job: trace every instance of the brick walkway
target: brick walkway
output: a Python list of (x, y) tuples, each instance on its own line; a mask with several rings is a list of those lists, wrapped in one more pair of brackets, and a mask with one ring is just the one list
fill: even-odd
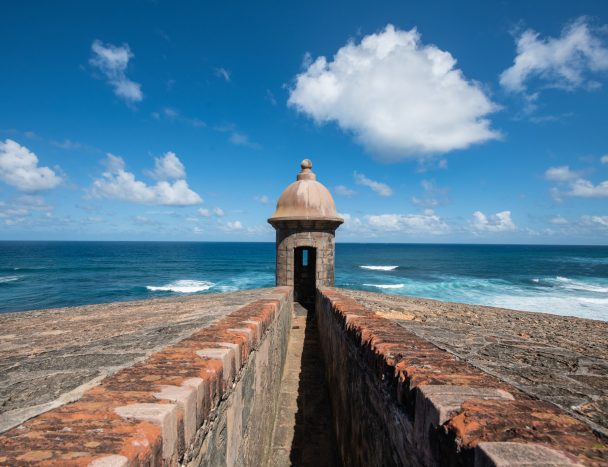
[(294, 313), (282, 383), (278, 409), (270, 455), (269, 466), (312, 466), (316, 467), (337, 466), (336, 442), (332, 426), (331, 407), (324, 374), (324, 364), (319, 344), (317, 325), (315, 317), (300, 305), (295, 302)]

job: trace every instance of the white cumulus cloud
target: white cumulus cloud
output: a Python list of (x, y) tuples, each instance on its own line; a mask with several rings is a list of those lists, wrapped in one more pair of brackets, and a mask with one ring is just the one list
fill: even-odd
[(225, 214), (223, 209), (219, 207), (215, 207), (214, 209), (213, 207), (213, 214), (217, 217), (223, 217), (224, 215)]
[(569, 196), (578, 197), (592, 198), (597, 197), (608, 197), (608, 180), (603, 181), (596, 185), (594, 185), (591, 181), (584, 179), (578, 179), (570, 184), (570, 191), (564, 194)]
[(158, 204), (181, 206), (199, 204), (203, 202), (202, 198), (195, 192), (190, 189), (186, 181), (182, 179), (173, 182), (163, 181), (159, 182), (153, 187), (157, 194)]
[(127, 78), (126, 71), (129, 61), (133, 56), (128, 44), (117, 46), (110, 44), (103, 44), (100, 40), (95, 40), (91, 46), (92, 54), (89, 63), (103, 74), (113, 89), (115, 94), (129, 103), (140, 102), (143, 98), (143, 94), (141, 90), (141, 85)]
[(583, 216), (583, 220), (585, 223), (598, 225), (604, 228), (608, 228), (608, 216), (603, 216), (595, 215), (593, 216)]
[(23, 192), (32, 192), (53, 189), (62, 182), (61, 177), (48, 167), (38, 167), (38, 157), (26, 147), (21, 145), (15, 141), (7, 138), (4, 142), (0, 141), (0, 180), (10, 185)]
[(607, 154), (603, 156), (602, 156), (600, 160), (602, 164), (608, 164), (608, 154)]
[(601, 181), (597, 184), (589, 180), (582, 177), (582, 171), (573, 171), (567, 166), (558, 166), (547, 169), (545, 173), (545, 178), (558, 183), (560, 187), (552, 187), (550, 191), (553, 198), (559, 202), (565, 197), (597, 198), (608, 197), (608, 180)]
[(582, 177), (582, 172), (572, 170), (567, 166), (550, 167), (545, 173), (545, 178), (552, 181), (558, 182), (561, 186), (560, 188), (556, 187), (552, 187), (550, 191), (553, 198), (557, 201), (562, 201), (563, 197), (599, 198), (604, 197), (608, 197), (608, 180), (601, 181), (597, 185), (593, 182)]
[(241, 222), (237, 220), (233, 221), (226, 222), (225, 226), (226, 230), (233, 231), (241, 230), (244, 228)]
[(473, 214), (472, 228), (477, 231), (498, 232), (514, 231), (517, 228), (511, 218), (511, 211), (502, 211), (489, 216), (486, 216), (482, 211), (475, 211)]
[(195, 192), (190, 189), (185, 179), (179, 179), (172, 182), (162, 180), (153, 185), (149, 185), (142, 181), (137, 179), (133, 173), (126, 171), (124, 160), (118, 156), (108, 154), (105, 163), (107, 169), (102, 176), (94, 181), (90, 191), (94, 197), (114, 199), (142, 204), (171, 205), (180, 206), (195, 205), (203, 202), (202, 198)]
[(497, 110), (496, 106), (486, 95), (478, 84), (465, 78), (451, 54), (433, 45), (424, 45), (416, 29), (401, 31), (389, 24), (383, 31), (364, 37), (360, 43), (350, 42), (338, 50), (332, 61), (322, 56), (310, 63), (302, 73), (297, 76), (288, 100), (288, 104), (311, 117), (319, 124), (335, 121), (343, 130), (354, 133), (358, 141), (382, 159), (394, 161), (410, 157), (422, 157), (463, 148), (500, 137), (499, 133), (491, 128), (487, 115)]
[(538, 33), (530, 29), (523, 32), (517, 39), (517, 53), (513, 65), (502, 73), (500, 77), (500, 83), (506, 89), (513, 92), (526, 92), (526, 82), (533, 78), (539, 78), (551, 87), (570, 89), (582, 86), (593, 88), (597, 87), (599, 83), (590, 79), (589, 75), (594, 72), (608, 71), (608, 51), (600, 34), (596, 33), (585, 18), (579, 18), (563, 29), (560, 37), (541, 38)]
[(373, 180), (362, 174), (355, 172), (354, 175), (355, 182), (359, 185), (368, 187), (381, 196), (387, 197), (392, 196), (393, 192), (391, 187), (384, 183), (378, 182)]
[(20, 224), (28, 224), (37, 223), (34, 218), (35, 214), (39, 214), (38, 221), (42, 217), (47, 219), (52, 218), (53, 207), (47, 204), (42, 197), (35, 195), (28, 194), (19, 196), (6, 203), (0, 200), (0, 221), (8, 226)]
[(429, 209), (420, 214), (389, 214), (369, 215), (365, 218), (369, 226), (374, 230), (378, 230), (388, 232), (400, 232), (405, 234), (426, 233), (436, 235), (445, 233), (449, 231), (449, 227), (434, 211)]
[(549, 180), (562, 182), (576, 179), (580, 177), (580, 173), (572, 170), (567, 166), (563, 166), (551, 167), (545, 171), (545, 178)]
[(186, 175), (184, 166), (175, 153), (170, 151), (165, 153), (162, 157), (155, 158), (155, 168), (149, 174), (154, 178), (160, 180), (165, 180), (185, 178)]

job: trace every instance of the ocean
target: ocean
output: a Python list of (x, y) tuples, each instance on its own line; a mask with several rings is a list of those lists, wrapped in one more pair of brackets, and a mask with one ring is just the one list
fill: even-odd
[[(336, 248), (336, 286), (391, 294), (408, 295), (442, 300), (608, 320), (608, 246), (562, 246), (415, 244), (357, 244), (337, 243)], [(8, 312), (152, 298), (194, 293), (215, 293), (274, 286), (274, 243), (122, 242), (0, 242), (0, 312)]]

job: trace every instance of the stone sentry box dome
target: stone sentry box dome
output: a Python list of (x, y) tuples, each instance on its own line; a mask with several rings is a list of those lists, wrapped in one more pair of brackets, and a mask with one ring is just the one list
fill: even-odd
[(308, 158), (301, 162), (301, 170), (296, 180), (285, 189), (279, 199), (274, 213), (267, 221), (276, 229), (276, 286), (294, 286), (294, 299), (305, 305), (313, 305), (316, 287), (334, 285), (334, 276), (335, 231), (344, 221), (337, 213), (334, 201), (328, 189), (316, 180), (316, 176), (312, 171), (312, 163)]

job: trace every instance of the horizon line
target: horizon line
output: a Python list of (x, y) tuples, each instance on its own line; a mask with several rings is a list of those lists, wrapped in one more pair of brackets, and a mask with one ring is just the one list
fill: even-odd
[[(515, 242), (509, 243), (484, 243), (462, 242), (413, 242), (351, 241), (340, 241), (336, 240), (336, 244), (376, 245), (430, 245), (479, 246), (544, 246), (567, 247), (608, 247), (608, 243), (604, 244), (586, 244), (564, 243), (519, 243)], [(25, 240), (7, 239), (0, 239), (0, 243), (39, 243), (43, 242), (52, 243), (122, 243), (216, 243), (235, 244), (275, 244), (275, 241), (235, 241), (213, 240), (72, 240), (66, 239), (44, 240), (39, 240), (29, 239)]]

